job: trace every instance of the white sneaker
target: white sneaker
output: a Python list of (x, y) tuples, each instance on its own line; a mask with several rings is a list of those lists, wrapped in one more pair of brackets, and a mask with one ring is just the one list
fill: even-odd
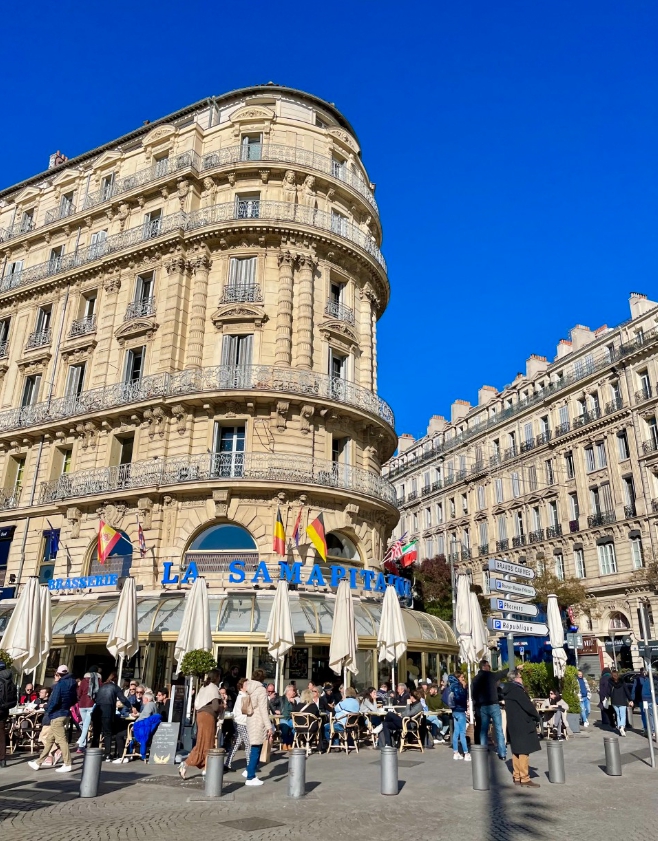
[(245, 770), (242, 772), (242, 776), (245, 778), (246, 778), (248, 774), (247, 770)]
[(72, 771), (73, 770), (71, 765), (62, 765), (62, 766), (56, 769), (56, 773), (67, 773)]
[(260, 786), (264, 784), (262, 780), (256, 777), (255, 778), (246, 780), (245, 785), (250, 786)]
[(625, 729), (624, 727), (620, 727), (619, 730), (620, 736), (624, 737), (626, 736)]
[(471, 761), (471, 757), (470, 753), (468, 753), (464, 755), (464, 761), (469, 762)]
[(40, 770), (40, 765), (35, 761), (30, 761), (27, 763), (30, 768), (36, 771)]
[(119, 764), (128, 763), (130, 759), (126, 758), (118, 758), (114, 760), (113, 759), (113, 764)]
[(460, 753), (458, 752), (454, 752), (453, 754), (453, 758), (454, 760), (458, 760), (462, 759), (462, 757)]
[(438, 745), (436, 744), (440, 744), (442, 740), (437, 739), (433, 739), (433, 744)]

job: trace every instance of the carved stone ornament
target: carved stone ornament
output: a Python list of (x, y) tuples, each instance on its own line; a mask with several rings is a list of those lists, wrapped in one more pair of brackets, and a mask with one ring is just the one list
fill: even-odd
[(171, 407), (172, 419), (176, 424), (179, 435), (184, 435), (186, 431), (188, 414), (187, 410), (184, 406), (179, 404)]
[(270, 134), (272, 124), (276, 118), (274, 111), (269, 108), (259, 105), (247, 105), (231, 113), (229, 120), (233, 126), (233, 135), (238, 138), (245, 129), (262, 132), (265, 136)]
[(286, 427), (287, 415), (291, 404), (287, 401), (278, 401), (274, 411), (272, 414), (272, 427), (281, 432), (285, 431)]
[(320, 331), (324, 338), (338, 344), (341, 349), (345, 349), (349, 351), (353, 351), (358, 348), (359, 344), (357, 334), (353, 327), (346, 322), (335, 319), (330, 319), (320, 324)]
[(103, 282), (103, 287), (106, 293), (110, 294), (114, 294), (118, 293), (121, 287), (121, 280), (119, 274), (115, 272), (115, 274), (108, 276)]
[(152, 441), (156, 434), (160, 437), (164, 437), (164, 421), (166, 416), (163, 408), (159, 406), (155, 406), (144, 410), (143, 415), (145, 424), (148, 428), (148, 435)]
[(94, 447), (96, 443), (96, 439), (98, 434), (98, 430), (95, 424), (90, 421), (76, 424), (75, 431), (76, 435), (80, 438), (82, 449), (86, 450), (89, 446)]
[(354, 503), (348, 503), (345, 508), (345, 513), (350, 523), (350, 524), (354, 525), (359, 515), (359, 506)]
[(1, 362), (0, 360), (0, 382), (3, 380), (9, 368), (9, 364), (6, 360), (2, 360)]
[(282, 187), (283, 200), (292, 204), (296, 203), (298, 189), (296, 183), (296, 177), (294, 171), (290, 170), (287, 170), (284, 175)]
[(337, 140), (339, 146), (347, 147), (351, 151), (359, 152), (359, 147), (354, 138), (341, 128), (329, 128), (328, 133)]
[(311, 420), (314, 414), (315, 408), (310, 405), (302, 405), (300, 411), (300, 431), (304, 434), (310, 433), (311, 429)]
[(211, 320), (215, 328), (221, 331), (227, 326), (238, 324), (250, 325), (259, 328), (266, 322), (268, 318), (263, 307), (256, 304), (248, 303), (229, 303), (220, 306), (211, 316)]
[(26, 376), (43, 372), (47, 366), (51, 358), (51, 353), (49, 345), (48, 347), (35, 349), (35, 351), (30, 352), (30, 356), (17, 361), (17, 365), (23, 375)]
[(97, 341), (93, 334), (82, 336), (73, 345), (69, 345), (66, 349), (61, 349), (62, 357), (68, 365), (78, 364), (90, 358), (92, 352), (97, 345)]
[(155, 128), (147, 134), (142, 143), (142, 147), (147, 148), (152, 147), (156, 145), (160, 146), (167, 141), (173, 142), (174, 137), (177, 133), (177, 129), (170, 125), (166, 125)]
[(66, 517), (69, 528), (69, 532), (71, 539), (75, 539), (79, 538), (80, 532), (80, 524), (82, 513), (79, 508), (73, 507), (66, 510)]
[(152, 339), (153, 335), (159, 326), (154, 317), (140, 317), (123, 323), (115, 332), (115, 337), (122, 348), (127, 340), (142, 335), (148, 340)]
[(127, 507), (125, 503), (113, 503), (105, 502), (103, 505), (96, 509), (96, 512), (103, 521), (113, 527), (119, 527), (127, 511)]
[(154, 505), (153, 500), (148, 497), (143, 497), (138, 500), (138, 504), (137, 507), (140, 521), (144, 529), (150, 529), (152, 525), (152, 512)]
[(215, 505), (215, 516), (219, 518), (228, 516), (228, 509), (231, 497), (230, 491), (226, 489), (217, 489), (212, 491), (212, 498)]

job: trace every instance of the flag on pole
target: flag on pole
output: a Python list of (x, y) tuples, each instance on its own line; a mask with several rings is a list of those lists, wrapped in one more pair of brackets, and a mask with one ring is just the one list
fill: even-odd
[(99, 520), (98, 543), (97, 551), (99, 563), (104, 564), (121, 537), (121, 533), (106, 524), (103, 520)]
[(295, 522), (293, 533), (293, 538), (297, 547), (299, 546), (300, 539), (301, 535), (301, 524), (302, 512), (303, 508), (301, 506)]
[(138, 536), (139, 548), (141, 557), (145, 557), (147, 553), (147, 548), (142, 526), (138, 516), (137, 518), (138, 532)]
[(401, 564), (404, 567), (408, 567), (417, 561), (417, 541), (413, 541), (402, 547)]
[(286, 554), (286, 545), (285, 547), (286, 540), (284, 527), (281, 514), (280, 507), (277, 507), (277, 515), (274, 529), (273, 546), (273, 551), (284, 558)]
[(320, 557), (326, 562), (327, 556), (327, 546), (323, 515), (321, 512), (316, 519), (306, 527), (306, 532)]
[(384, 557), (384, 562), (391, 560), (392, 561), (397, 561), (401, 560), (403, 552), (403, 542), (406, 532), (402, 536), (393, 543), (388, 549)]

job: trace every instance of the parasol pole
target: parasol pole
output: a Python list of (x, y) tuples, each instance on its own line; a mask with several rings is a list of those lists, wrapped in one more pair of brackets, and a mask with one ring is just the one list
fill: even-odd
[(123, 667), (124, 657), (120, 655), (119, 660), (119, 666), (117, 684), (121, 689), (121, 683)]

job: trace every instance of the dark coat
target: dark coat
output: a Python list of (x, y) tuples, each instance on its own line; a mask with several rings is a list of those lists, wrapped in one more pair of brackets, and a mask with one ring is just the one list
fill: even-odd
[(50, 721), (57, 718), (70, 716), (70, 709), (77, 704), (78, 700), (77, 695), (77, 683), (74, 677), (69, 674), (65, 674), (53, 687), (46, 711)]
[(17, 690), (12, 671), (9, 669), (3, 669), (0, 673), (0, 720), (4, 721), (8, 719), (9, 710), (16, 706), (17, 702)]
[(540, 721), (540, 716), (522, 685), (515, 682), (509, 682), (502, 685), (502, 692), (505, 702), (505, 708), (507, 715), (507, 730), (512, 753), (518, 755), (522, 754), (526, 755), (541, 750), (536, 724)]
[(632, 686), (621, 679), (621, 678), (616, 681), (612, 678), (609, 684), (608, 696), (613, 706), (627, 706), (629, 701), (633, 700), (633, 695)]
[(475, 707), (496, 705), (499, 701), (498, 696), (498, 682), (507, 675), (507, 670), (496, 672), (481, 669), (473, 680), (471, 689), (473, 701)]

